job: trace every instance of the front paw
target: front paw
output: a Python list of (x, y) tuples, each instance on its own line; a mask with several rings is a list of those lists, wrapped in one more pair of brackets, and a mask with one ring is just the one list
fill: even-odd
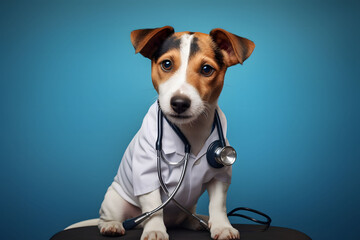
[(234, 228), (230, 225), (231, 226), (212, 226), (210, 230), (212, 238), (218, 240), (223, 240), (236, 239), (240, 239), (240, 234), (238, 230)]
[(143, 234), (142, 232), (141, 240), (168, 240), (169, 238), (168, 233), (167, 235), (166, 231), (146, 231), (144, 230)]
[(104, 221), (100, 220), (98, 226), (102, 235), (111, 236), (116, 236), (123, 235), (125, 234), (125, 230), (123, 227), (122, 223), (117, 221)]

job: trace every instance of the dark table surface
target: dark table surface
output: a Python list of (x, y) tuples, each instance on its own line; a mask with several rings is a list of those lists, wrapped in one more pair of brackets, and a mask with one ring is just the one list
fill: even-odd
[[(296, 230), (280, 227), (270, 227), (268, 230), (264, 231), (264, 227), (259, 225), (234, 224), (232, 225), (240, 231), (241, 240), (307, 240), (311, 239), (305, 234)], [(71, 229), (62, 231), (54, 235), (50, 240), (107, 240), (111, 239), (122, 240), (139, 240), (143, 229), (128, 230), (124, 236), (116, 237), (107, 237), (100, 235), (99, 231), (97, 226), (90, 226), (88, 227), (84, 227)], [(194, 231), (185, 229), (175, 228), (171, 228), (167, 230), (169, 235), (170, 240), (211, 240), (210, 233), (206, 231)]]

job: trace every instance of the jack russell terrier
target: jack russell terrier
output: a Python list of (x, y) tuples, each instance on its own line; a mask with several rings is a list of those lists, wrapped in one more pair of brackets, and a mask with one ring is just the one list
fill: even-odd
[[(233, 228), (228, 219), (226, 211), (226, 200), (227, 192), (231, 179), (231, 166), (226, 166), (222, 168), (213, 168), (206, 162), (206, 152), (208, 145), (218, 138), (213, 126), (215, 110), (220, 114), (224, 136), (226, 132), (226, 118), (219, 108), (217, 102), (223, 86), (225, 73), (227, 68), (238, 63), (242, 64), (253, 52), (255, 45), (252, 41), (238, 36), (219, 28), (214, 29), (208, 34), (196, 32), (175, 32), (169, 25), (161, 28), (136, 30), (131, 33), (131, 40), (136, 52), (151, 60), (152, 68), (152, 83), (159, 96), (158, 101), (151, 106), (143, 121), (142, 126), (129, 145), (124, 155), (114, 181), (108, 189), (101, 206), (100, 219), (95, 220), (102, 235), (124, 235), (125, 231), (122, 222), (154, 209), (167, 199), (167, 195), (161, 190), (156, 169), (156, 152), (155, 145), (157, 133), (157, 113), (159, 106), (168, 121), (177, 126), (186, 137), (191, 146), (191, 153), (186, 175), (180, 188), (175, 197), (176, 201), (195, 214), (197, 200), (206, 189), (209, 195), (209, 211), (208, 224), (212, 239), (239, 239), (240, 235), (237, 229)], [(140, 240), (165, 240), (169, 238), (165, 226), (179, 225), (191, 229), (197, 229), (201, 227), (199, 223), (185, 214), (171, 201), (164, 209), (159, 211), (142, 223), (143, 232)], [(163, 153), (168, 162), (176, 162), (184, 156), (184, 145), (171, 127), (168, 122), (164, 120)], [(170, 192), (175, 188), (180, 175), (180, 167), (168, 166), (161, 166), (164, 180)], [(90, 224), (90, 220), (85, 223), (76, 224), (69, 227), (76, 227)]]

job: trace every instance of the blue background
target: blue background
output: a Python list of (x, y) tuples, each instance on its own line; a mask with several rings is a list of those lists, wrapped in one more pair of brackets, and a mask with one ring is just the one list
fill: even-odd
[[(115, 174), (125, 148), (140, 126), (143, 116), (156, 97), (150, 78), (150, 61), (134, 53), (129, 36), (131, 30), (172, 25), (176, 31), (193, 31), (208, 32), (213, 28), (220, 27), (254, 41), (256, 45), (254, 53), (242, 66), (237, 65), (228, 69), (224, 89), (219, 102), (228, 119), (229, 139), (241, 157), (234, 167), (233, 182), (228, 195), (228, 209), (241, 205), (264, 211), (272, 217), (274, 225), (297, 229), (316, 239), (353, 239), (358, 237), (358, 223), (360, 215), (360, 126), (360, 92), (360, 51), (359, 4), (351, 1), (79, 1), (0, 1), (0, 42), (0, 135), (1, 239), (48, 239), (56, 232), (77, 221), (96, 217), (105, 192)], [(207, 214), (207, 194), (199, 200), (198, 211)]]

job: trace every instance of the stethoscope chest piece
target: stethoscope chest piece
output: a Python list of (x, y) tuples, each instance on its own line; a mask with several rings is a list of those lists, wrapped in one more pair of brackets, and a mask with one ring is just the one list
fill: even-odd
[(231, 166), (236, 160), (237, 156), (236, 152), (234, 148), (230, 146), (223, 146), (221, 140), (217, 140), (210, 144), (207, 151), (206, 155), (209, 165), (215, 168), (221, 168), (225, 166)]

